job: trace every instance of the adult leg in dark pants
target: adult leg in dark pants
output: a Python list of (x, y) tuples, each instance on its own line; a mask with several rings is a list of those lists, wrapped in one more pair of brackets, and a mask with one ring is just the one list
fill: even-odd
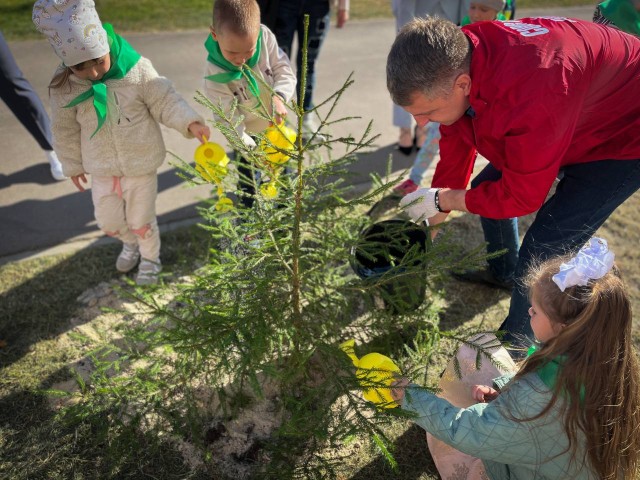
[[(315, 64), (330, 25), (330, 7), (329, 0), (279, 0), (274, 33), (280, 47), (291, 59), (291, 51), (294, 35), (297, 35), (299, 46), (304, 38), (304, 16), (309, 15), (307, 66), (307, 72), (306, 86), (304, 94), (303, 108), (306, 113), (313, 108), (313, 92), (316, 80), (315, 71)], [(300, 82), (302, 68), (302, 50), (298, 48), (296, 60), (298, 82)], [(316, 131), (312, 115), (305, 115), (305, 123), (310, 130)], [(297, 90), (300, 103), (300, 83), (298, 83)]]
[(31, 134), (45, 152), (51, 167), (52, 176), (57, 180), (64, 179), (61, 167), (53, 150), (49, 117), (40, 99), (19, 68), (1, 32), (0, 33), (0, 97), (16, 117)]
[[(507, 250), (504, 254), (488, 260), (488, 271), (470, 272), (458, 276), (458, 278), (491, 284), (508, 286), (511, 288), (518, 261), (519, 241), (518, 218), (510, 218), (497, 220), (481, 217), (481, 224), (487, 246), (487, 253), (491, 254), (503, 250)], [(503, 174), (489, 163), (471, 182), (471, 188), (475, 188), (485, 181), (498, 181)]]
[[(596, 231), (615, 210), (621, 204), (640, 188), (640, 160), (605, 160), (568, 166), (563, 169), (564, 175), (557, 186), (555, 194), (541, 207), (533, 223), (526, 233), (519, 251), (519, 256), (515, 274), (516, 286), (513, 290), (509, 312), (507, 317), (499, 328), (507, 333), (502, 339), (517, 347), (525, 347), (531, 344), (533, 335), (530, 325), (528, 311), (530, 305), (527, 292), (523, 287), (521, 281), (526, 274), (533, 261), (543, 261), (551, 257), (573, 251), (583, 246)], [(525, 351), (518, 350), (510, 352), (516, 357), (522, 357)]]

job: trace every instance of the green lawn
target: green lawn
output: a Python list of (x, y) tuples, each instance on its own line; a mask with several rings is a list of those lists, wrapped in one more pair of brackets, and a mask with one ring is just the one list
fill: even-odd
[[(102, 20), (116, 25), (119, 31), (157, 31), (207, 28), (211, 21), (212, 0), (165, 0), (161, 1), (143, 0), (134, 1), (128, 0), (96, 0), (96, 4)], [(0, 5), (0, 29), (8, 40), (15, 40), (41, 37), (31, 22), (31, 13), (34, 0), (1, 0)], [(351, 0), (351, 19), (383, 18), (391, 16), (390, 0)], [(518, 0), (518, 8), (585, 5), (593, 3), (586, 0)]]

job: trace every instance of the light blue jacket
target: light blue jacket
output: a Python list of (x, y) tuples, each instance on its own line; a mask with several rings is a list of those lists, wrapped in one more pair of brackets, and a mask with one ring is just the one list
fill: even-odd
[[(416, 414), (415, 422), (435, 437), (460, 451), (483, 460), (488, 477), (493, 480), (514, 479), (520, 480), (593, 479), (597, 478), (584, 456), (584, 449), (579, 447), (576, 454), (577, 461), (571, 462), (571, 454), (567, 451), (568, 439), (564, 430), (560, 409), (561, 400), (543, 417), (531, 421), (517, 422), (511, 418), (531, 418), (541, 412), (551, 399), (552, 393), (536, 373), (531, 373), (511, 383), (493, 402), (473, 405), (468, 408), (460, 408), (414, 385), (407, 388), (402, 408)], [(504, 377), (500, 377), (495, 383), (504, 383)]]

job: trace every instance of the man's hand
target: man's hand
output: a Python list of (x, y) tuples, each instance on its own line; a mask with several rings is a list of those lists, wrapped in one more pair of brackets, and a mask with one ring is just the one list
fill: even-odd
[(208, 126), (204, 125), (199, 122), (193, 122), (188, 126), (188, 130), (202, 143), (205, 143), (205, 139), (202, 137), (210, 138), (210, 130)]
[(413, 222), (419, 223), (432, 217), (440, 213), (436, 207), (435, 200), (435, 195), (438, 189), (434, 188), (422, 188), (404, 196), (400, 202), (400, 207), (405, 210)]
[(495, 399), (499, 395), (498, 391), (488, 386), (482, 385), (474, 385), (472, 388), (472, 395), (475, 400), (481, 403), (486, 403), (491, 401)]
[(84, 192), (86, 190), (85, 189), (81, 183), (88, 184), (87, 178), (86, 177), (84, 173), (82, 174), (76, 175), (71, 177), (71, 179), (74, 184), (78, 189), (80, 192)]
[(273, 101), (272, 99), (273, 109), (273, 115), (277, 125), (282, 123), (287, 115), (287, 110), (283, 100), (280, 96), (276, 94), (277, 95), (273, 95)]

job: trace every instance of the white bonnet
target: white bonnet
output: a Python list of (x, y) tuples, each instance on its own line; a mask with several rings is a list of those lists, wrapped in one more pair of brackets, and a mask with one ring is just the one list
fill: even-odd
[(74, 66), (86, 61), (102, 57), (110, 51), (106, 32), (95, 9), (95, 4), (93, 0), (38, 0), (34, 5), (32, 19), (37, 29), (46, 36), (57, 54), (62, 60), (66, 66)]

